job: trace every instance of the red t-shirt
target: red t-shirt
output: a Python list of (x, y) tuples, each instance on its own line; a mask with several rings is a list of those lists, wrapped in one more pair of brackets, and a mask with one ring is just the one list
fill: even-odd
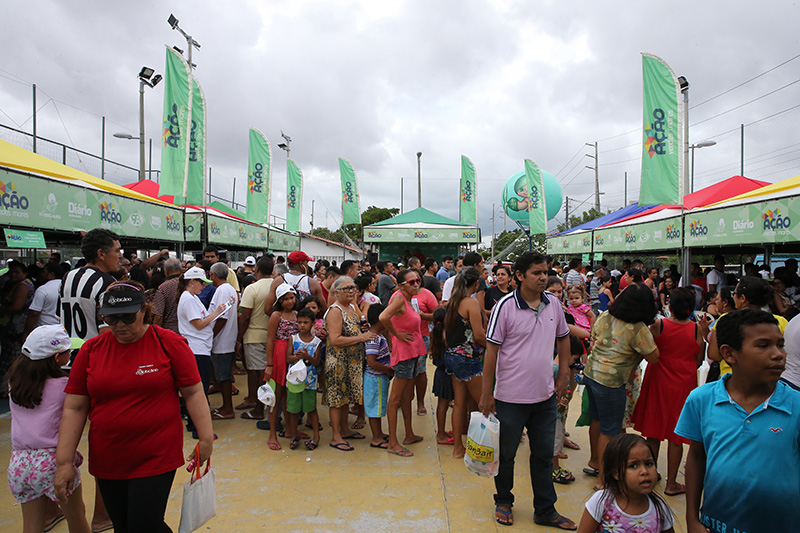
[[(96, 477), (103, 479), (128, 479), (158, 475), (178, 468), (184, 464), (183, 448), (183, 430), (177, 388), (190, 386), (201, 382), (194, 355), (183, 337), (171, 331), (151, 325), (139, 341), (129, 344), (119, 343), (110, 331), (86, 341), (73, 363), (65, 393), (90, 397), (89, 472)], [(154, 329), (158, 331), (164, 350), (155, 334)]]

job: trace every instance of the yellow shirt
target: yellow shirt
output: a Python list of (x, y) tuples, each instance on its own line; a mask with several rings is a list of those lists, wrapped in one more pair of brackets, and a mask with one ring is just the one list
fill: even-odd
[(243, 343), (247, 344), (252, 343), (266, 343), (269, 318), (266, 314), (264, 308), (265, 302), (269, 294), (272, 282), (272, 278), (263, 278), (252, 283), (246, 287), (243, 293), (240, 305), (243, 308), (252, 309), (249, 325), (243, 336)]
[[(732, 372), (730, 365), (723, 359), (721, 359), (720, 364), (720, 376)], [(779, 315), (772, 315), (777, 319), (780, 331), (783, 336), (783, 334), (788, 322), (785, 318)], [(716, 330), (716, 326), (719, 319), (713, 324), (712, 329)], [(722, 318), (726, 313), (718, 318)]]
[(615, 388), (623, 386), (628, 380), (632, 371), (639, 365), (644, 355), (653, 352), (656, 348), (655, 342), (649, 329), (643, 322), (628, 323), (614, 317), (607, 310), (597, 318), (591, 333), (594, 344), (584, 372), (587, 377), (606, 387)]

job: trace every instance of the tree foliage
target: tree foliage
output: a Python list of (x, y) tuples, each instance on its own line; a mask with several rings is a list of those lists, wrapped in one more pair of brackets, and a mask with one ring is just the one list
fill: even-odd
[[(382, 208), (375, 206), (369, 206), (362, 212), (361, 216), (362, 224), (348, 224), (345, 229), (348, 236), (356, 243), (361, 243), (363, 239), (363, 227), (391, 218), (399, 213), (399, 208)], [(337, 228), (333, 231), (325, 227), (313, 228), (312, 235), (340, 243), (343, 239), (341, 228)]]
[(569, 218), (569, 224), (563, 223), (558, 225), (557, 227), (558, 233), (574, 227), (598, 218), (612, 212), (605, 213), (599, 212), (593, 207), (587, 211), (584, 211), (580, 216), (570, 215)]

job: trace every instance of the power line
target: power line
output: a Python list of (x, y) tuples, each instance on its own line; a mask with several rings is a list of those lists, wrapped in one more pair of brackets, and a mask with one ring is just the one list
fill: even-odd
[(585, 147), (581, 147), (570, 159), (570, 160), (553, 176), (557, 178), (558, 176), (573, 160), (585, 150)]
[(733, 111), (755, 102), (776, 93), (797, 83), (800, 82), (800, 78), (785, 85), (749, 101), (741, 104), (722, 112), (697, 122), (689, 125), (691, 126), (695, 126), (719, 117)]

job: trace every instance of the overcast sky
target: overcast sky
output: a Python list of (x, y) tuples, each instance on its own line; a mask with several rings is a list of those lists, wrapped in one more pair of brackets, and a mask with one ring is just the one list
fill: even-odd
[[(479, 223), (488, 235), (493, 202), (498, 205), (497, 229), (504, 224), (499, 209), (501, 186), (530, 159), (557, 176), (566, 194), (587, 209), (593, 204), (593, 160), (581, 156), (594, 150), (583, 143), (599, 142), (601, 204), (604, 210), (624, 205), (623, 175), (628, 172), (628, 201), (639, 197), (642, 111), (641, 52), (659, 55), (691, 83), (690, 142), (713, 139), (718, 145), (696, 151), (695, 190), (740, 173), (740, 124), (745, 124), (745, 176), (773, 182), (800, 174), (800, 107), (800, 69), (800, 57), (712, 100), (704, 102), (799, 55), (799, 10), (795, 2), (710, 2), (416, 1), (232, 1), (142, 2), (6, 0), (0, 38), (0, 123), (31, 132), (31, 83), (37, 84), (38, 134), (98, 155), (101, 148), (101, 115), (106, 117), (106, 157), (138, 168), (138, 143), (112, 138), (115, 131), (138, 135), (138, 71), (144, 64), (163, 72), (166, 43), (186, 49), (185, 40), (166, 23), (171, 11), (202, 47), (193, 57), (208, 104), (208, 164), (213, 168), (211, 191), (230, 200), (236, 176), (236, 200), (244, 204), (249, 126), (262, 130), (271, 143), (274, 155), (272, 214), (285, 216), (285, 153), (277, 148), (282, 130), (292, 137), (292, 157), (305, 174), (303, 229), (308, 230), (313, 200), (316, 226), (337, 227), (341, 216), (337, 157), (350, 159), (358, 175), (361, 206), (400, 207), (401, 177), (405, 179), (405, 210), (417, 206), (417, 151), (422, 151), (422, 206), (456, 219), (461, 153), (471, 158), (478, 172)], [(154, 138), (154, 168), (159, 168), (163, 84), (146, 92), (146, 138)], [(99, 164), (84, 156), (72, 165), (99, 176)], [(107, 177), (119, 183), (137, 179), (107, 165)], [(26, 139), (0, 127), (0, 138), (23, 144)], [(60, 149), (41, 147), (48, 156), (60, 157)]]

